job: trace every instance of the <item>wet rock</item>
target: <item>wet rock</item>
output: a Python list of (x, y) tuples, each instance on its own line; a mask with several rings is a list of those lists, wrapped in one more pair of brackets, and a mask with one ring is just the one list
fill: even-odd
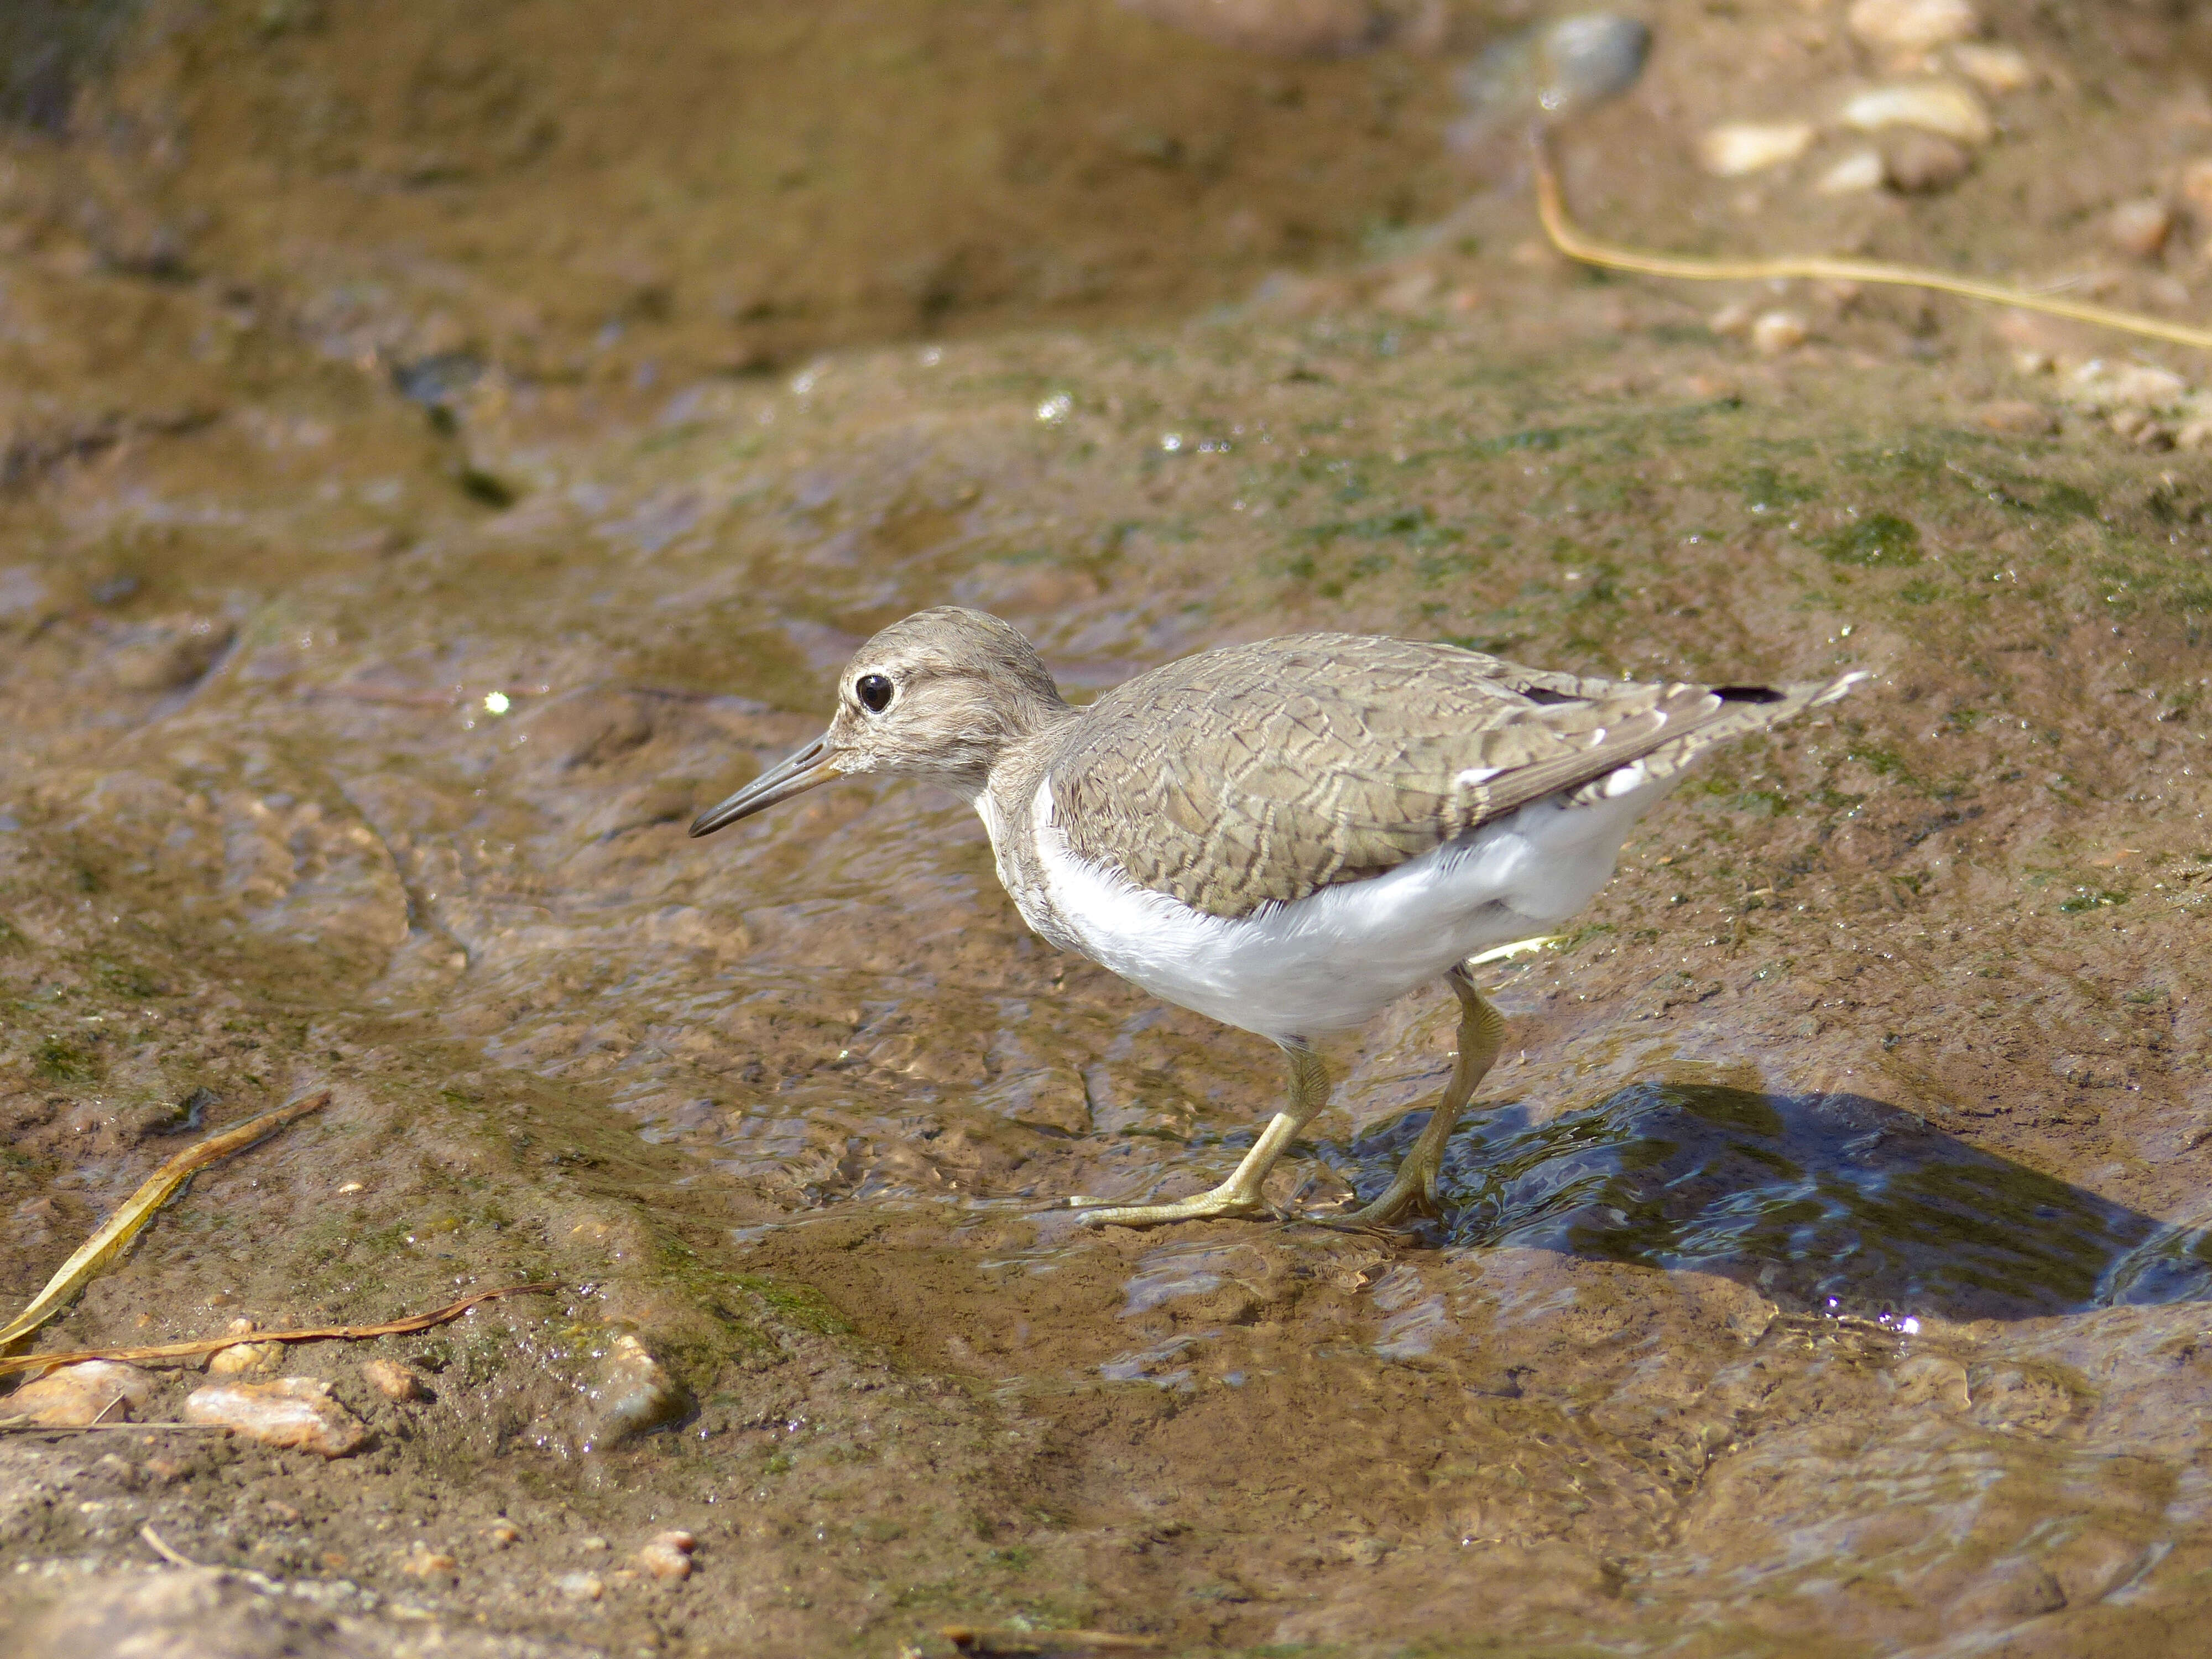
[(385, 1398), (398, 1402), (416, 1401), (428, 1398), (428, 1391), (417, 1375), (400, 1363), (386, 1358), (377, 1358), (365, 1360), (361, 1366), (362, 1376)]
[(20, 1387), (0, 1401), (0, 1418), (23, 1416), (43, 1426), (80, 1426), (96, 1422), (134, 1421), (152, 1395), (157, 1381), (150, 1373), (128, 1364), (106, 1361), (87, 1361), (58, 1369)]
[[(2203, 157), (2190, 161), (2181, 168), (2178, 181), (2179, 193), (2183, 201), (2197, 217), (2200, 226), (2212, 218), (2212, 157)], [(0, 606), (0, 615), (4, 615), (4, 608)]]
[(1222, 46), (1269, 56), (1327, 59), (1374, 50), (1419, 18), (1417, 7), (1377, 3), (1377, 0), (1119, 0), (1124, 9)]
[(679, 1582), (689, 1576), (692, 1567), (691, 1554), (696, 1541), (689, 1532), (672, 1531), (657, 1534), (638, 1551), (635, 1559), (640, 1569), (658, 1579)]
[[(272, 1342), (242, 1342), (216, 1351), (208, 1358), (207, 1370), (211, 1375), (232, 1375), (276, 1369), (283, 1362), (284, 1345)], [(245, 1336), (260, 1328), (254, 1320), (242, 1318), (231, 1321), (226, 1334)]]
[(459, 1563), (456, 1556), (417, 1544), (404, 1556), (400, 1563), (400, 1571), (412, 1577), (425, 1578), (450, 1577), (458, 1571)]
[(1540, 37), (1539, 60), (1545, 73), (1537, 101), (1547, 111), (1559, 112), (1600, 102), (1624, 92), (1639, 78), (1650, 52), (1650, 27), (1638, 20), (1607, 13), (1589, 13), (1565, 17), (1550, 26)]
[(1772, 310), (1761, 314), (1751, 324), (1750, 338), (1755, 351), (1765, 356), (1779, 356), (1803, 343), (1808, 333), (1806, 319), (1797, 313), (1784, 310)]
[(529, 752), (564, 769), (609, 763), (647, 743), (655, 733), (652, 708), (642, 698), (601, 688), (587, 688), (550, 702), (524, 721), (515, 740)]
[(1891, 143), (1883, 161), (1886, 179), (1900, 192), (1911, 194), (1935, 193), (1950, 188), (1965, 177), (1971, 166), (1971, 155), (1960, 144), (1933, 133), (1909, 130)]
[(604, 1583), (597, 1575), (582, 1572), (573, 1572), (559, 1576), (554, 1581), (554, 1588), (562, 1595), (576, 1600), (599, 1600), (604, 1593)]
[(1907, 1358), (1893, 1369), (1888, 1376), (1899, 1406), (1927, 1404), (1944, 1412), (1964, 1412), (1971, 1402), (1966, 1369), (1954, 1359), (1939, 1354), (1923, 1353)]
[(127, 691), (161, 692), (180, 689), (202, 678), (232, 641), (229, 625), (203, 617), (149, 624), (123, 631), (106, 656), (105, 665), (108, 679), (118, 688)]
[(1987, 92), (2000, 95), (2022, 89), (2033, 83), (2036, 74), (2026, 57), (2014, 47), (1981, 43), (1962, 43), (1953, 46), (1948, 55), (1955, 70)]
[(1980, 32), (1981, 18), (1971, 0), (1855, 0), (1846, 15), (1847, 27), (1858, 40), (1878, 49), (1905, 52), (1922, 52), (1967, 39)]
[(674, 1424), (690, 1412), (692, 1403), (687, 1389), (664, 1368), (635, 1336), (625, 1334), (614, 1339), (597, 1380), (587, 1394), (588, 1405), (583, 1437), (587, 1447), (605, 1448)]
[(1979, 95), (1966, 85), (1942, 78), (1875, 87), (1854, 96), (1844, 104), (1840, 118), (1846, 126), (1871, 132), (1894, 127), (1910, 127), (1976, 147), (1990, 141), (1995, 126)]
[(2158, 411), (2177, 408), (2189, 397), (2190, 385), (2179, 374), (2152, 365), (2136, 363), (2112, 363), (2100, 358), (2083, 364), (2072, 375), (2071, 391), (2076, 402), (2100, 413), (2119, 409)]
[(1881, 152), (1870, 148), (1853, 151), (1838, 159), (1818, 180), (1814, 189), (1823, 195), (1844, 195), (1867, 192), (1881, 188), (1887, 178), (1887, 164)]
[(2041, 404), (2026, 399), (2003, 398), (1984, 403), (1974, 412), (1976, 422), (1986, 430), (2001, 434), (2026, 435), (2048, 435), (2058, 430), (2057, 418)]
[(1998, 1562), (1969, 1588), (1951, 1601), (1946, 1610), (1949, 1621), (1957, 1626), (1966, 1627), (1995, 1620), (2012, 1621), (2055, 1611), (2065, 1604), (2064, 1594), (2050, 1573), (2039, 1565), (2021, 1559)]
[(2047, 1566), (2068, 1607), (2084, 1607), (2093, 1604), (2136, 1577), (2144, 1567), (2148, 1552), (2142, 1543), (2109, 1533), (2093, 1530), (2077, 1535), (2057, 1551)]
[(2154, 259), (2162, 252), (2176, 223), (2174, 211), (2165, 201), (2153, 198), (2124, 203), (2114, 208), (2107, 218), (2106, 230), (2108, 240), (2118, 251), (2139, 259)]
[[(2107, 425), (2116, 434), (2142, 448), (2161, 451), (2176, 447), (2176, 432), (2144, 410), (2128, 408), (2114, 411), (2108, 418)], [(2069, 1081), (2083, 1082), (2077, 1067), (2068, 1071)]]
[(1721, 177), (1736, 177), (1775, 167), (1797, 159), (1811, 146), (1816, 133), (1813, 125), (1804, 122), (1727, 124), (1711, 129), (1701, 138), (1698, 148), (1699, 161), (1707, 171)]
[(1492, 131), (1536, 112), (1554, 116), (1591, 106), (1626, 91), (1640, 76), (1651, 43), (1649, 27), (1636, 20), (1604, 12), (1571, 15), (1545, 26), (1519, 31), (1490, 46), (1461, 75), (1460, 95), (1475, 115), (1462, 133)]
[(360, 1448), (368, 1439), (369, 1429), (331, 1395), (328, 1382), (305, 1376), (283, 1376), (266, 1382), (210, 1384), (194, 1392), (185, 1401), (182, 1415), (185, 1421), (222, 1425), (266, 1445), (313, 1451), (328, 1458), (343, 1456)]

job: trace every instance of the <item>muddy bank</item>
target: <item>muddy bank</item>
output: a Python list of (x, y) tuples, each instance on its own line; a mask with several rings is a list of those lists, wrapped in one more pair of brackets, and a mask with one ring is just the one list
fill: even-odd
[[(187, 278), (131, 269), (58, 231), (4, 253), (15, 383), (3, 526), (0, 1287), (20, 1301), (178, 1141), (325, 1083), (332, 1106), (198, 1183), (40, 1344), (74, 1348), (393, 1316), (500, 1283), (560, 1282), (422, 1336), (292, 1350), (265, 1373), (316, 1376), (374, 1437), (339, 1459), (160, 1427), (0, 1438), (0, 1618), (34, 1654), (214, 1626), (315, 1653), (943, 1653), (942, 1624), (1109, 1626), (1194, 1651), (1581, 1650), (2184, 1652), (2202, 1615), (2204, 1223), (2208, 516), (2202, 461), (2179, 441), (2203, 364), (2138, 410), (2083, 367), (2111, 343), (1864, 295), (1692, 293), (1579, 276), (1534, 252), (1510, 184), (1454, 210), (1451, 232), (1350, 273), (1310, 272), (1231, 315), (852, 347), (788, 374), (575, 376), (487, 349), (410, 379), (326, 351), (295, 305), (215, 276), (216, 228)], [(1097, 1237), (1049, 1207), (1066, 1192), (1179, 1194), (1218, 1177), (1276, 1100), (1274, 1056), (1030, 939), (998, 890), (980, 827), (951, 801), (854, 784), (695, 844), (689, 815), (816, 731), (846, 652), (885, 620), (950, 599), (1006, 614), (1079, 691), (1206, 645), (1313, 627), (1444, 638), (1584, 673), (1877, 677), (1826, 718), (1728, 754), (1649, 819), (1576, 933), (1489, 980), (1513, 1027), (1426, 1237), (1395, 1243), (1231, 1223)], [(2083, 261), (2100, 229), (2069, 207), (2020, 211), (2009, 182), (2069, 154), (2080, 199), (2140, 192), (2143, 154), (2186, 156), (2192, 82), (2005, 18), (2000, 28), (2075, 78), (2027, 89), (1955, 195), (1862, 199), (1891, 253), (1952, 246), (2039, 272)], [(1670, 201), (1712, 237), (1820, 233), (1813, 164), (1743, 191), (1695, 159), (1706, 121), (1757, 111), (1712, 68), (1733, 48), (1808, 100), (1832, 84), (1797, 25), (1664, 18), (1644, 87), (1569, 136), (1577, 200), (1664, 241)], [(1449, 1069), (1449, 1006), (1416, 998), (1331, 1053), (1339, 1091), (1276, 1195), (1373, 1190)], [(2105, 285), (2145, 306), (2202, 282), (2181, 239)], [(1770, 356), (1715, 311), (1730, 300), (1802, 313), (1808, 338)], [(209, 1376), (162, 1372), (132, 1415), (166, 1424)], [(656, 1571), (653, 1538), (688, 1531), (688, 1571)], [(84, 161), (40, 137), (14, 177)], [(373, 1356), (416, 1379), (398, 1400), (361, 1369)]]

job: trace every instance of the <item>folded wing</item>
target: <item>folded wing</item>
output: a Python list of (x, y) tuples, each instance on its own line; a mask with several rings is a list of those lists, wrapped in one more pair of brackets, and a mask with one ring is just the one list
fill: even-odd
[(1206, 653), (1133, 680), (1102, 697), (1077, 742), (1048, 767), (1059, 823), (1073, 853), (1119, 867), (1135, 883), (1210, 914), (1232, 917), (1334, 884), (1378, 875), (1534, 800), (1567, 791), (1599, 794), (1619, 769), (1642, 760), (1649, 780), (1672, 777), (1711, 743), (1773, 723), (1841, 690), (1846, 682), (1774, 688), (1642, 684), (1543, 672), (1456, 647), (1351, 635), (1307, 635)]

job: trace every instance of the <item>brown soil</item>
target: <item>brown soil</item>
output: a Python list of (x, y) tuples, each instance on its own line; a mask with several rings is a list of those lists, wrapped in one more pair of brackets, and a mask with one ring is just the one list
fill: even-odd
[[(174, 1147), (319, 1084), (334, 1103), (198, 1182), (38, 1345), (66, 1349), (397, 1316), (502, 1282), (560, 1281), (422, 1336), (292, 1351), (376, 1432), (340, 1461), (162, 1429), (0, 1436), (0, 1633), (25, 1654), (945, 1654), (944, 1626), (1110, 1628), (1193, 1653), (2193, 1653), (2212, 1562), (2205, 1494), (2208, 789), (2212, 495), (2170, 410), (2089, 411), (2075, 365), (2130, 345), (1878, 294), (1698, 292), (1571, 271), (1533, 244), (1516, 152), (1496, 130), (1444, 150), (1452, 73), (1492, 25), (1460, 18), (1436, 50), (1316, 64), (1245, 57), (1073, 0), (1064, 4), (849, 8), (207, 5), (78, 14), (54, 82), (9, 86), (0, 232), (0, 1290), (16, 1304)], [(1023, 932), (965, 809), (921, 792), (845, 786), (698, 843), (689, 815), (818, 728), (836, 667), (875, 626), (947, 599), (1005, 614), (1082, 690), (1206, 645), (1321, 626), (1452, 639), (1574, 671), (1729, 678), (1878, 671), (1828, 716), (1729, 753), (1646, 822), (1583, 925), (1550, 951), (1488, 971), (1514, 1032), (1447, 1169), (1447, 1216), (1400, 1242), (1249, 1224), (1079, 1233), (1058, 1197), (1194, 1189), (1229, 1167), (1280, 1089), (1267, 1045), (1168, 1010)], [(1662, 6), (1645, 81), (1562, 136), (1577, 204), (1610, 230), (1680, 248), (1844, 246), (2040, 279), (2084, 273), (2109, 301), (2184, 312), (2207, 279), (2186, 219), (2154, 261), (2114, 252), (2101, 216), (2212, 149), (2191, 26), (2151, 7), (1991, 14), (2043, 74), (1948, 194), (1818, 196), (1841, 141), (1747, 185), (1697, 170), (1706, 125), (1789, 114), (1882, 71), (1826, 5), (1743, 18)], [(1285, 1200), (1375, 1188), (1449, 1070), (1450, 1006), (1439, 994), (1339, 1047), (1337, 1100), (1279, 1177)], [(1812, 338), (1770, 360), (1703, 320), (1731, 301), (1802, 313)], [(625, 1437), (623, 1334), (673, 1378), (673, 1424)], [(688, 1579), (653, 1578), (636, 1553), (669, 1527), (699, 1540)], [(409, 1363), (431, 1397), (395, 1404), (359, 1370), (372, 1355)], [(198, 1375), (168, 1372), (142, 1419), (172, 1420)]]

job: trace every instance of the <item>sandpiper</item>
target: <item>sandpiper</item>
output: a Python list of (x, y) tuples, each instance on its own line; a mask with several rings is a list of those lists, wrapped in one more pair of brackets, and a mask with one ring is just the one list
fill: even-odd
[(1452, 1128), (1498, 1053), (1504, 1022), (1469, 975), (1476, 953), (1554, 931), (1608, 880), (1630, 826), (1705, 750), (1840, 696), (1862, 674), (1777, 686), (1632, 683), (1529, 669), (1470, 649), (1377, 637), (1314, 633), (1212, 650), (1142, 674), (1079, 708), (1066, 702), (1031, 644), (1010, 624), (976, 611), (945, 607), (911, 615), (871, 638), (841, 675), (836, 712), (825, 734), (696, 819), (698, 837), (842, 775), (884, 774), (940, 783), (971, 801), (988, 832), (1000, 877), (1028, 926), (1057, 946), (1088, 957), (1158, 997), (1275, 1041), (1290, 1062), (1289, 1098), (1231, 1176), (1212, 1189), (1176, 1202), (1123, 1206), (1074, 1198), (1089, 1223), (1133, 1225), (1269, 1213), (1261, 1189), (1270, 1168), (1328, 1099), (1328, 1079), (1311, 1040), (1357, 1026), (1419, 984), (1442, 976), (1462, 1006), (1457, 1061), (1441, 1101), (1387, 1191), (1336, 1223), (1385, 1226), (1434, 1201), (1437, 1176)]

